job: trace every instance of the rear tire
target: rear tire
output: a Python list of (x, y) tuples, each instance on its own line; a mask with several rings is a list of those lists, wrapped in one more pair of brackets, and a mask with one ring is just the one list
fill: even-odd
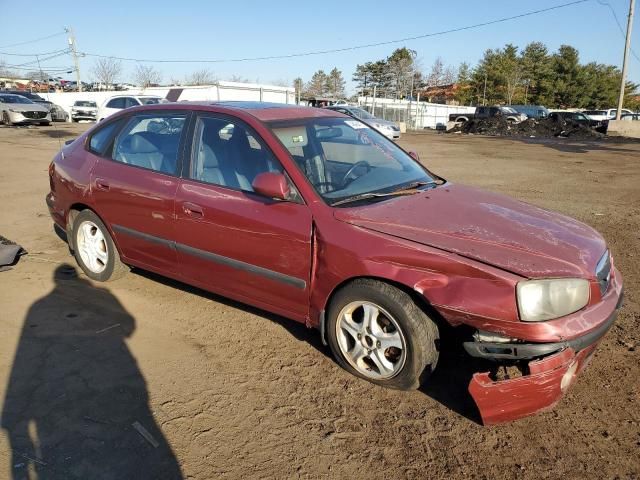
[(103, 282), (115, 280), (122, 277), (129, 269), (121, 262), (119, 253), (105, 225), (93, 211), (87, 209), (80, 212), (76, 217), (73, 223), (71, 242), (71, 247), (78, 264), (87, 276), (93, 280)]
[(418, 388), (430, 375), (437, 365), (439, 333), (437, 326), (407, 293), (387, 283), (370, 279), (358, 279), (347, 285), (336, 293), (328, 310), (327, 321), (327, 336), (329, 345), (338, 363), (349, 372), (378, 385), (394, 389), (409, 390)]

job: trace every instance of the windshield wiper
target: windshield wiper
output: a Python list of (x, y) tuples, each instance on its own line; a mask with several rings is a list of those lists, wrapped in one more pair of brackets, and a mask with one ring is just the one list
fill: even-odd
[(331, 206), (335, 206), (373, 198), (381, 198), (394, 196), (411, 195), (415, 194), (419, 192), (418, 188), (427, 185), (435, 185), (435, 182), (417, 181), (419, 182), (413, 182), (400, 188), (400, 189), (391, 192), (383, 193), (365, 193), (342, 199), (330, 204)]
[(397, 190), (395, 191), (404, 191), (417, 189), (420, 187), (430, 185), (436, 185), (438, 184), (434, 181), (415, 181), (403, 186)]

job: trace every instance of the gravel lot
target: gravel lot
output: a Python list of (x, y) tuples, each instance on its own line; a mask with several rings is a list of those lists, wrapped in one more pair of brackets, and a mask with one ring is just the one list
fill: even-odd
[[(88, 124), (27, 128), (0, 127), (0, 234), (20, 244), (29, 252), (14, 269), (0, 274), (0, 400), (3, 430), (0, 436), (0, 478), (28, 478), (33, 473), (45, 479), (160, 478), (475, 478), (479, 479), (640, 478), (640, 321), (640, 143), (615, 141), (586, 142), (523, 140), (426, 133), (404, 135), (401, 145), (418, 152), (428, 167), (452, 181), (476, 185), (562, 212), (591, 225), (604, 234), (625, 280), (626, 302), (617, 323), (604, 340), (589, 367), (556, 410), (490, 429), (480, 426), (465, 386), (475, 365), (450, 344), (430, 384), (420, 392), (389, 391), (356, 379), (338, 367), (314, 331), (276, 316), (138, 270), (113, 283), (96, 285), (76, 272), (64, 242), (55, 234), (43, 199), (48, 191), (47, 166), (62, 142), (87, 128)], [(157, 449), (132, 426), (135, 422), (153, 437)]]

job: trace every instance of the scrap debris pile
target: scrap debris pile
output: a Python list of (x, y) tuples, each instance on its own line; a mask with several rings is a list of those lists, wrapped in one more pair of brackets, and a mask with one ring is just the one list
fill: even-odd
[(0, 235), (0, 272), (5, 271), (11, 269), (13, 265), (17, 262), (20, 256), (26, 253), (22, 247)]
[(447, 132), (450, 133), (455, 133), (459, 132), (469, 134), (478, 134), (496, 136), (531, 137), (569, 137), (575, 139), (595, 139), (602, 138), (606, 136), (584, 125), (573, 121), (560, 118), (554, 119), (549, 118), (539, 119), (529, 119), (517, 124), (513, 124), (502, 117), (493, 117), (484, 119), (474, 119), (455, 126)]

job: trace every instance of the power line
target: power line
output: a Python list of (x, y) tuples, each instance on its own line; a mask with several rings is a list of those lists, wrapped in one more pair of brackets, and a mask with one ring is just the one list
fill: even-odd
[(449, 34), (505, 22), (567, 7), (588, 2), (589, 0), (577, 0), (574, 1), (546, 8), (489, 21), (442, 31), (424, 34), (392, 40), (340, 48), (289, 54), (258, 57), (253, 57), (229, 59), (208, 59), (198, 60), (170, 59), (145, 59), (122, 57), (107, 55), (103, 55), (84, 52), (83, 55), (100, 58), (109, 58), (124, 61), (142, 62), (151, 63), (232, 63), (253, 61), (283, 59), (349, 51), (393, 44)]
[(67, 52), (69, 48), (63, 48), (65, 49), (61, 49), (49, 52), (43, 52), (26, 54), (12, 53), (4, 52), (0, 52), (0, 55), (15, 56), (29, 57), (44, 56), (57, 53), (63, 52)]
[[(615, 20), (616, 23), (623, 38), (626, 38), (626, 34), (623, 27), (622, 26), (614, 9), (608, 2), (600, 1), (602, 0), (597, 0), (600, 5), (608, 7)], [(635, 59), (640, 62), (640, 58), (633, 49), (630, 46), (630, 50)]]
[[(45, 67), (41, 67), (43, 71), (52, 72), (65, 72), (74, 71), (74, 67), (70, 66), (68, 67)], [(32, 71), (36, 69), (33, 67), (22, 67), (10, 65), (6, 65), (7, 68), (11, 68), (13, 70)]]
[(43, 37), (38, 38), (36, 39), (25, 41), (12, 44), (0, 46), (0, 48), (8, 48), (27, 44), (34, 43), (52, 38), (66, 34), (66, 32), (62, 31), (64, 32), (60, 32)]
[(69, 52), (65, 50), (66, 51), (57, 54), (51, 55), (47, 57), (41, 58), (38, 57), (40, 56), (36, 56), (36, 60), (26, 62), (16, 65), (19, 66), (24, 66), (36, 64), (40, 62), (42, 62), (56, 58), (66, 55)]

